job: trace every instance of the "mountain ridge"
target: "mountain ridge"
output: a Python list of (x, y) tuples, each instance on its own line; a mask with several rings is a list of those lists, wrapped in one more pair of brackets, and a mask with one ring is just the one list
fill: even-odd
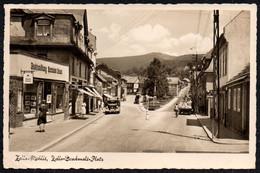
[[(124, 73), (129, 70), (135, 68), (139, 69), (140, 68), (144, 68), (148, 66), (153, 60), (155, 58), (159, 59), (163, 65), (171, 67), (174, 68), (182, 69), (186, 66), (190, 66), (194, 61), (195, 55), (193, 54), (189, 54), (178, 56), (174, 56), (165, 54), (158, 52), (153, 52), (147, 54), (131, 56), (117, 57), (112, 57), (98, 58), (97, 60), (97, 64), (101, 64), (103, 63), (114, 69), (118, 70), (122, 73)], [(203, 55), (198, 55), (198, 61), (202, 56)]]

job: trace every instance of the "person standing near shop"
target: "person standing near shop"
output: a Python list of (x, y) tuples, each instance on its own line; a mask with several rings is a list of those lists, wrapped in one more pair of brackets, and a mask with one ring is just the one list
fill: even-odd
[(47, 122), (46, 117), (47, 119), (47, 115), (48, 107), (45, 100), (42, 100), (42, 101), (41, 105), (40, 103), (39, 112), (40, 110), (38, 119), (37, 123), (39, 126), (40, 132), (45, 132), (45, 125)]

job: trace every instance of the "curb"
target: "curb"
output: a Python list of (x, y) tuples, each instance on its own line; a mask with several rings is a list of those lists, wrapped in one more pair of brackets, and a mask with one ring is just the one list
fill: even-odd
[(79, 131), (88, 125), (99, 119), (105, 115), (103, 114), (99, 116), (90, 121), (74, 130), (64, 135), (44, 146), (34, 151), (35, 152), (42, 152), (49, 148), (50, 148), (60, 142), (67, 138), (75, 133)]
[(233, 140), (233, 141), (225, 141), (225, 139), (223, 139), (213, 138), (213, 136), (210, 130), (205, 126), (203, 124), (197, 116), (198, 115), (194, 114), (202, 127), (206, 133), (208, 137), (209, 137), (212, 142), (219, 144), (234, 145), (249, 145), (249, 142), (241, 141), (237, 140), (239, 141), (234, 142), (234, 140), (235, 139), (230, 139)]

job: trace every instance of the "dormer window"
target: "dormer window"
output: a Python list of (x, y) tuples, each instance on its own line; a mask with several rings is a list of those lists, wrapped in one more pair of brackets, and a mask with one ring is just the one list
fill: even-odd
[(34, 32), (35, 30), (35, 36), (41, 36), (45, 37), (52, 36), (52, 29), (54, 22), (54, 17), (50, 15), (43, 13), (41, 14), (40, 14), (33, 16), (34, 25), (35, 29)]
[(52, 23), (48, 20), (38, 20), (37, 23), (37, 36), (50, 36), (51, 24)]

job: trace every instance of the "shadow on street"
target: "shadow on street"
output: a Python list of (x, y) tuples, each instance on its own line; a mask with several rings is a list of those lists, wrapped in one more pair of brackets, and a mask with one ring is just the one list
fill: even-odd
[(186, 124), (188, 126), (197, 126), (201, 127), (201, 125), (197, 119), (187, 119)]
[(179, 134), (172, 133), (163, 131), (156, 131), (141, 129), (132, 129), (133, 131), (137, 131), (141, 130), (145, 131), (158, 133), (170, 135), (182, 137), (193, 139), (196, 139), (206, 141), (212, 141), (206, 137), (200, 136), (190, 136)]
[[(220, 124), (220, 131), (219, 138), (228, 139), (235, 139), (244, 140), (245, 138), (245, 137), (233, 131), (227, 127), (226, 127), (222, 124)], [(211, 132), (212, 133), (213, 126), (215, 127), (214, 130), (215, 133), (217, 130), (217, 125), (218, 127), (217, 121), (212, 120), (211, 118), (198, 118), (202, 124), (208, 128)]]

